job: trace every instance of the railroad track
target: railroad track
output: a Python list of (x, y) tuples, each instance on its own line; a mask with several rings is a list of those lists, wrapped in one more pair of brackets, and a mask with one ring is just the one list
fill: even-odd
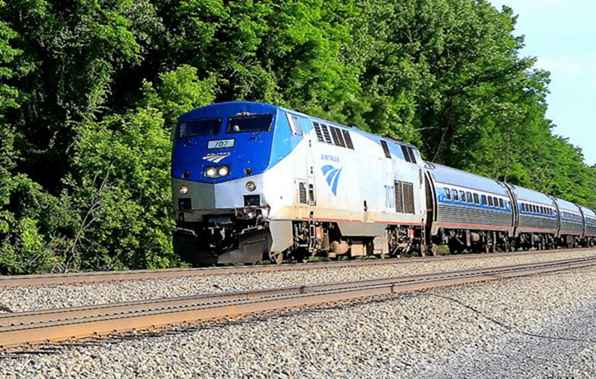
[(242, 292), (169, 298), (156, 300), (89, 306), (0, 315), (0, 349), (7, 349), (26, 344), (37, 344), (140, 330), (159, 328), (165, 326), (244, 316), (257, 313), (354, 300), (378, 296), (489, 281), (582, 268), (596, 265), (596, 256), (530, 264), (514, 265), (480, 269), (382, 279)]
[(277, 265), (238, 266), (198, 268), (186, 268), (155, 270), (142, 270), (111, 272), (90, 272), (55, 274), (4, 276), (0, 276), (0, 288), (31, 287), (45, 287), (63, 285), (81, 285), (95, 283), (110, 283), (117, 282), (168, 279), (175, 279), (183, 277), (197, 277), (278, 272), (318, 270), (348, 268), (353, 267), (384, 266), (398, 263), (403, 264), (426, 262), (498, 258), (512, 256), (519, 256), (531, 254), (563, 253), (569, 251), (585, 251), (594, 250), (594, 248), (570, 249), (543, 251), (485, 254), (469, 254), (448, 256), (377, 259), (354, 260), (350, 261), (319, 262)]

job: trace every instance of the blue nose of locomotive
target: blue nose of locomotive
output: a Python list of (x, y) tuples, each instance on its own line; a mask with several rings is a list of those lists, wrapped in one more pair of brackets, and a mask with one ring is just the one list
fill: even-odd
[(273, 130), (275, 123), (276, 107), (266, 104), (243, 102), (231, 102), (214, 104), (194, 110), (181, 116), (175, 132), (172, 166), (172, 178), (204, 183), (219, 183), (262, 173), (268, 167), (273, 137)]

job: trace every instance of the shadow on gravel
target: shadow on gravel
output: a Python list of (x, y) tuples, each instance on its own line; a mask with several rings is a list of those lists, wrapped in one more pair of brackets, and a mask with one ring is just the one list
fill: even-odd
[(592, 344), (596, 344), (596, 340), (592, 339), (587, 339), (575, 337), (558, 337), (532, 333), (519, 329), (516, 325), (511, 325), (487, 315), (474, 307), (469, 305), (458, 299), (447, 296), (427, 293), (428, 296), (439, 298), (452, 302), (475, 313), (486, 320), (493, 323), (510, 332), (519, 334), (531, 337), (552, 340), (589, 343)]

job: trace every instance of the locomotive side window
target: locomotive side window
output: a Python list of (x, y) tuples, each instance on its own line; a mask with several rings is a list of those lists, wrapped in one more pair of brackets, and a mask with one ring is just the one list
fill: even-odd
[(227, 132), (230, 133), (259, 132), (269, 131), (271, 127), (273, 116), (270, 114), (250, 114), (248, 115), (244, 115), (236, 116), (229, 118)]
[(342, 130), (343, 136), (347, 147), (350, 149), (354, 150), (354, 148), (351, 137), (349, 131), (345, 130)]
[(381, 139), (380, 143), (382, 147), (385, 157), (391, 159), (391, 154), (388, 146), (386, 141), (382, 140)]
[(313, 124), (317, 138), (318, 141), (320, 142), (324, 142), (323, 135), (321, 131), (321, 128), (319, 124), (315, 122), (313, 122)]
[(222, 119), (205, 119), (203, 120), (197, 120), (182, 122), (178, 125), (177, 132), (177, 138), (184, 138), (196, 136), (203, 136), (214, 135), (218, 134), (222, 123)]
[(413, 152), (413, 149), (409, 147), (402, 145), (400, 145), (402, 152), (406, 161), (412, 163), (416, 163), (416, 159)]
[[(406, 147), (406, 150), (409, 156), (409, 160), (408, 161), (412, 163), (417, 164), (416, 158), (413, 149), (410, 147)], [(403, 146), (402, 147), (403, 149)]]
[(299, 121), (298, 117), (289, 113), (286, 113), (288, 123), (293, 135), (302, 135), (301, 129), (300, 128)]

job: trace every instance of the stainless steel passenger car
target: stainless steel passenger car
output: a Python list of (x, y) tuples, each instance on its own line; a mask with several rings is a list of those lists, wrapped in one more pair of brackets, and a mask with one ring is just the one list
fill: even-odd
[(559, 230), (558, 237), (560, 245), (573, 248), (580, 244), (585, 232), (584, 218), (580, 207), (573, 203), (555, 197), (555, 201), (559, 212)]
[(460, 252), (467, 248), (474, 250), (495, 250), (499, 247), (505, 250), (510, 250), (509, 242), (514, 232), (514, 213), (508, 188), (497, 181), (438, 164), (427, 163), (427, 170), (434, 188), (434, 200), (436, 207), (433, 217), (431, 235), (434, 236), (435, 243), (447, 243), (451, 252)]

